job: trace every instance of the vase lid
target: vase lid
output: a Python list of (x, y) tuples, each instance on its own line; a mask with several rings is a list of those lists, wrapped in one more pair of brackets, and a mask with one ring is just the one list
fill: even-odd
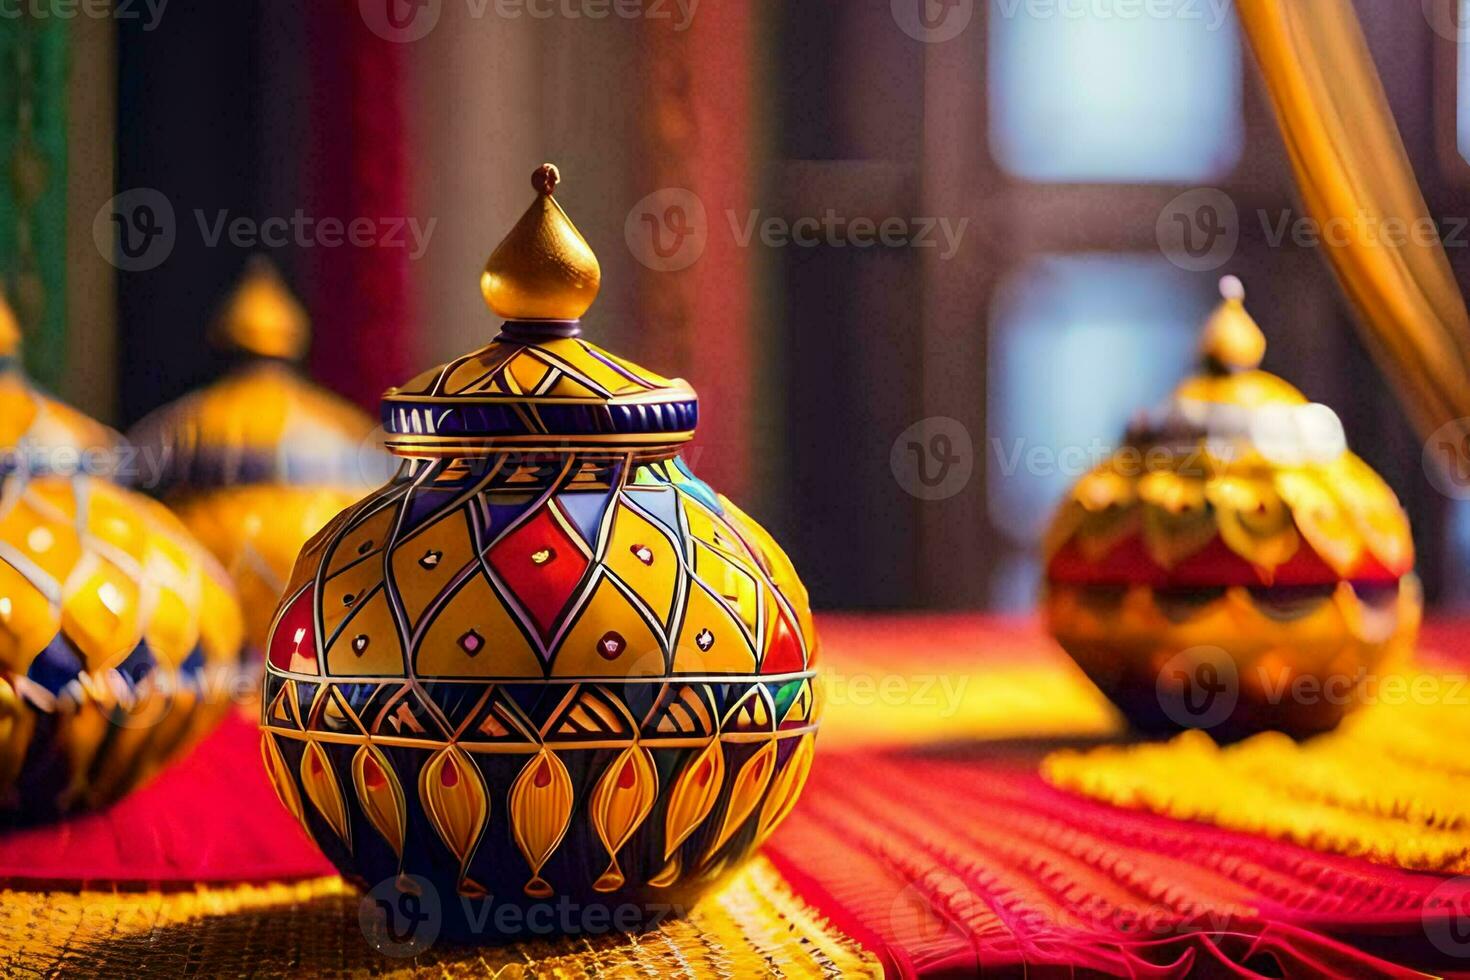
[(144, 452), (155, 456), (147, 462), (158, 469), (156, 491), (187, 491), (248, 484), (274, 484), (366, 487), (373, 482), (371, 418), (353, 405), (307, 380), (297, 366), (310, 343), (309, 317), (271, 261), (255, 255), (225, 302), (210, 332), (213, 343), (235, 355), (239, 361), (224, 377), (149, 414), (130, 433), (131, 440)]
[(1121, 448), (1077, 481), (1057, 512), (1043, 546), (1053, 580), (1200, 586), (1292, 584), (1315, 585), (1346, 579), (1362, 582), (1393, 582), (1413, 570), (1414, 551), (1408, 519), (1391, 489), (1370, 466), (1350, 451), (1339, 417), (1327, 406), (1311, 402), (1292, 384), (1259, 368), (1266, 346), (1264, 335), (1244, 305), (1244, 290), (1236, 277), (1221, 279), (1221, 300), (1202, 330), (1200, 371), (1180, 384), (1163, 406), (1134, 418)]
[(21, 468), (31, 475), (67, 475), (82, 473), (116, 479), (124, 475), (116, 472), (125, 442), (118, 432), (40, 391), (25, 372), (21, 362), (23, 338), (17, 318), (4, 293), (0, 291), (0, 474), (6, 475)]
[(697, 395), (685, 380), (665, 378), (581, 339), (580, 320), (598, 294), (602, 274), (595, 255), (554, 196), (561, 174), (553, 164), (542, 164), (531, 177), (537, 198), (490, 256), (481, 277), (481, 292), (490, 310), (505, 321), (498, 336), (484, 346), (386, 392), (381, 405), (388, 449), (407, 457), (469, 457), (510, 450), (560, 452), (576, 449), (630, 451), (645, 461), (671, 457), (693, 436), (697, 420)]

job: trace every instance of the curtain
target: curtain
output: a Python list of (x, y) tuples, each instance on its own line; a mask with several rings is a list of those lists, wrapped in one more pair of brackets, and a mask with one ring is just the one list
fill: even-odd
[(1236, 8), (1262, 72), (1287, 147), (1306, 210), (1323, 227), (1352, 229), (1329, 245), (1323, 236), (1325, 254), (1358, 316), (1371, 350), (1392, 382), (1411, 420), (1425, 438), (1452, 423), (1449, 454), (1432, 453), (1441, 465), (1470, 464), (1470, 341), (1470, 318), (1438, 236), (1415, 235), (1414, 230), (1430, 228), (1430, 217), (1394, 122), (1351, 0), (1237, 0)]
[(25, 356), (34, 375), (47, 386), (57, 384), (65, 359), (66, 289), (67, 71), (69, 21), (46, 6), (38, 8), (27, 5), (20, 18), (6, 20), (0, 32), (0, 162), (4, 169), (0, 176), (0, 274), (26, 335)]

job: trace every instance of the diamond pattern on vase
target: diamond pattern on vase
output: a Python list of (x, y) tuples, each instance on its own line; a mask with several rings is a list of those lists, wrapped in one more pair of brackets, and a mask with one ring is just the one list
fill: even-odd
[(552, 666), (552, 676), (569, 677), (625, 677), (662, 675), (667, 668), (663, 644), (620, 588), (607, 575), (602, 575), (571, 629), (560, 641)]
[(775, 611), (768, 624), (766, 649), (761, 663), (761, 674), (779, 674), (797, 672), (807, 669), (801, 640), (784, 607), (778, 603), (773, 603)]
[[(677, 494), (666, 486), (656, 488), (636, 488), (625, 491), (623, 497), (660, 524), (671, 534), (679, 538), (681, 525), (679, 514), (679, 503)], [(647, 467), (638, 469), (640, 474)]]
[(405, 670), (402, 642), (385, 590), (380, 588), (354, 607), (353, 613), (327, 647), (325, 657), (327, 673), (340, 677), (402, 676)]
[(60, 628), (60, 613), (42, 591), (31, 586), (25, 576), (7, 562), (0, 561), (0, 594), (5, 600), (0, 606), (0, 664), (15, 665), (19, 674), (27, 671), (33, 661), (57, 634)]
[(759, 634), (760, 610), (760, 596), (754, 576), (732, 557), (699, 541), (695, 546), (695, 569), (699, 579), (734, 611), (754, 645)]
[(328, 579), (333, 578), (348, 566), (367, 557), (381, 552), (389, 540), (398, 512), (398, 506), (383, 506), (359, 522), (345, 529), (328, 558), (325, 572)]
[(475, 559), (473, 535), (464, 508), (458, 508), (394, 545), (391, 561), (395, 586), (411, 629), (415, 627), (426, 609), (461, 570)]
[(323, 582), (321, 617), (324, 636), (331, 637), (337, 632), (343, 622), (376, 593), (381, 592), (383, 584), (383, 565), (380, 559), (374, 556), (347, 567), (339, 573)]
[(607, 490), (567, 492), (558, 495), (557, 504), (590, 547), (594, 547), (600, 536), (600, 529), (608, 506), (614, 495)]
[(614, 514), (612, 531), (602, 562), (648, 606), (666, 629), (670, 622), (681, 574), (679, 558), (672, 542), (650, 521), (629, 507), (620, 505)]
[(674, 651), (672, 672), (676, 674), (754, 674), (757, 668), (754, 650), (747, 635), (726, 606), (715, 600), (702, 583), (696, 580), (689, 583), (684, 613)]
[(82, 556), (82, 542), (71, 522), (75, 517), (54, 513), (49, 508), (43, 513), (29, 497), (36, 492), (37, 482), (26, 484), (26, 496), (15, 502), (0, 516), (0, 540), (13, 543), (19, 557), (50, 579), (50, 591), (57, 589), (68, 577)]
[(487, 559), (497, 574), (527, 611), (545, 641), (549, 638), (560, 614), (572, 597), (590, 562), (576, 541), (553, 515), (552, 507), (543, 507), (527, 521), (509, 532), (488, 550)]
[(545, 665), (521, 627), (500, 599), (497, 591), (483, 573), (477, 572), (469, 577), (438, 611), (418, 641), (415, 671), (419, 677), (542, 678), (545, 674)]
[(84, 558), (80, 566), (67, 582), (63, 593), (61, 615), (62, 630), (83, 654), (87, 669), (94, 670), (116, 666), (140, 641), (142, 632), (139, 588), (136, 579), (106, 559)]

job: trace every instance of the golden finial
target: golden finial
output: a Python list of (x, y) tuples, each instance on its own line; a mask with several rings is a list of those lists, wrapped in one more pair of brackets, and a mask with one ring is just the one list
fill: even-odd
[(532, 183), (538, 197), (492, 253), (481, 277), (481, 292), (492, 311), (509, 321), (576, 321), (594, 302), (600, 287), (601, 270), (595, 254), (553, 196), (561, 177), (556, 166), (546, 163), (533, 172)]
[(17, 318), (3, 291), (0, 291), (0, 358), (14, 358), (19, 352), (22, 336)]
[(1265, 354), (1266, 340), (1260, 328), (1244, 306), (1245, 290), (1240, 278), (1228, 274), (1220, 280), (1219, 287), (1222, 300), (1206, 322), (1201, 339), (1201, 351), (1209, 367), (1222, 372), (1246, 371), (1258, 368)]
[(273, 263), (263, 256), (254, 256), (248, 263), (239, 283), (221, 311), (216, 328), (216, 338), (226, 347), (263, 357), (296, 360), (304, 354), (309, 340), (309, 320), (305, 310), (292, 294)]

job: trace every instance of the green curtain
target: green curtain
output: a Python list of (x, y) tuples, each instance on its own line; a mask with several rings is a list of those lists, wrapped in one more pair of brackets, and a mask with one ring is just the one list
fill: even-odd
[(66, 351), (66, 242), (68, 19), (56, 13), (76, 14), (74, 6), (58, 12), (57, 0), (27, 0), (21, 18), (0, 20), (0, 158), (5, 164), (0, 180), (0, 275), (26, 335), (25, 357), (32, 374), (46, 386), (58, 385)]

